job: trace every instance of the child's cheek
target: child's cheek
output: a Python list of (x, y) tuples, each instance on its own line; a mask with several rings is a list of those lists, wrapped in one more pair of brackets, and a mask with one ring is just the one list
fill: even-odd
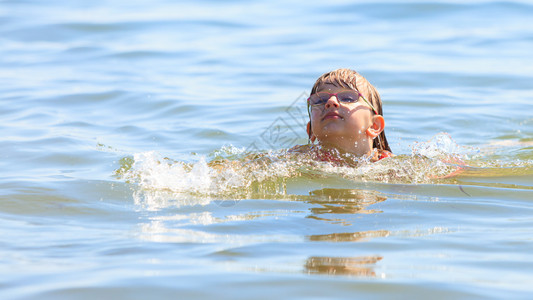
[(311, 117), (311, 122), (317, 123), (320, 119), (319, 113), (315, 111), (312, 112)]

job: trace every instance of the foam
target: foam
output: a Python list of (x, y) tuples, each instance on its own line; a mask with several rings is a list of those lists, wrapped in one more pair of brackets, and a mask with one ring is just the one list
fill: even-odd
[[(151, 203), (150, 207), (156, 207), (166, 201), (175, 200), (181, 203), (187, 201), (204, 205), (215, 199), (241, 199), (259, 195), (286, 195), (286, 181), (311, 177), (315, 179), (326, 178), (338, 178), (350, 182), (373, 181), (389, 183), (416, 184), (436, 184), (450, 177), (459, 175), (458, 171), (468, 170), (469, 166), (475, 166), (478, 173), (480, 168), (494, 168), (495, 162), (486, 163), (483, 151), (478, 148), (459, 146), (447, 133), (440, 133), (427, 142), (418, 142), (412, 145), (412, 153), (384, 159), (375, 163), (370, 163), (368, 157), (352, 158), (358, 166), (345, 166), (317, 160), (313, 153), (295, 153), (285, 150), (272, 151), (259, 153), (246, 153), (244, 149), (231, 146), (225, 146), (204, 156), (198, 155), (196, 161), (190, 162), (177, 161), (164, 157), (156, 151), (136, 153), (128, 159), (124, 159), (117, 173), (118, 177), (138, 186), (134, 195), (138, 203)], [(529, 161), (514, 161), (506, 165), (500, 161), (498, 167), (525, 167), (530, 168), (533, 164)]]

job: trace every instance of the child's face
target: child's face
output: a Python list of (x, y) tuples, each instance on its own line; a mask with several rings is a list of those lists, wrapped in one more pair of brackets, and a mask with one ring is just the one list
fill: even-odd
[[(355, 149), (359, 148), (362, 149), (372, 145), (372, 140), (367, 134), (367, 130), (372, 124), (372, 119), (373, 115), (372, 110), (362, 99), (353, 103), (340, 102), (338, 98), (332, 95), (324, 105), (320, 105), (311, 108), (311, 127), (313, 135), (322, 143), (341, 146), (343, 148), (349, 147)], [(325, 92), (333, 94), (348, 90), (347, 88), (339, 87), (330, 83), (325, 83), (318, 87), (317, 92)]]

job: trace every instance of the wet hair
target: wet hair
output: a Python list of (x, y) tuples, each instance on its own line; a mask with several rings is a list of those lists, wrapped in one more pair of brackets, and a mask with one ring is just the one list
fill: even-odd
[[(358, 91), (367, 97), (366, 98), (376, 109), (379, 115), (383, 115), (382, 100), (376, 88), (371, 84), (364, 77), (354, 70), (342, 68), (324, 74), (317, 79), (311, 91), (311, 95), (315, 94), (318, 90), (319, 86), (328, 83), (333, 85)], [(379, 134), (378, 138), (373, 140), (373, 147), (382, 150), (392, 151), (391, 150), (385, 135), (385, 131), (383, 131)]]

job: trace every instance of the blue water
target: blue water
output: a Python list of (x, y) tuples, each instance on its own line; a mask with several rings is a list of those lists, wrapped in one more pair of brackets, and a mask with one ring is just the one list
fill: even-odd
[[(5, 299), (196, 299), (443, 298), (529, 298), (533, 292), (533, 91), (533, 27), (529, 25), (533, 4), (528, 1), (245, 1), (67, 1), (0, 1), (0, 113), (2, 117), (0, 145), (0, 298)], [(356, 69), (378, 88), (384, 102), (387, 137), (396, 158), (355, 168), (335, 166), (288, 154), (283, 150), (307, 142), (305, 100), (317, 76), (340, 67)], [(470, 166), (457, 176), (441, 178), (457, 169), (457, 161)]]

